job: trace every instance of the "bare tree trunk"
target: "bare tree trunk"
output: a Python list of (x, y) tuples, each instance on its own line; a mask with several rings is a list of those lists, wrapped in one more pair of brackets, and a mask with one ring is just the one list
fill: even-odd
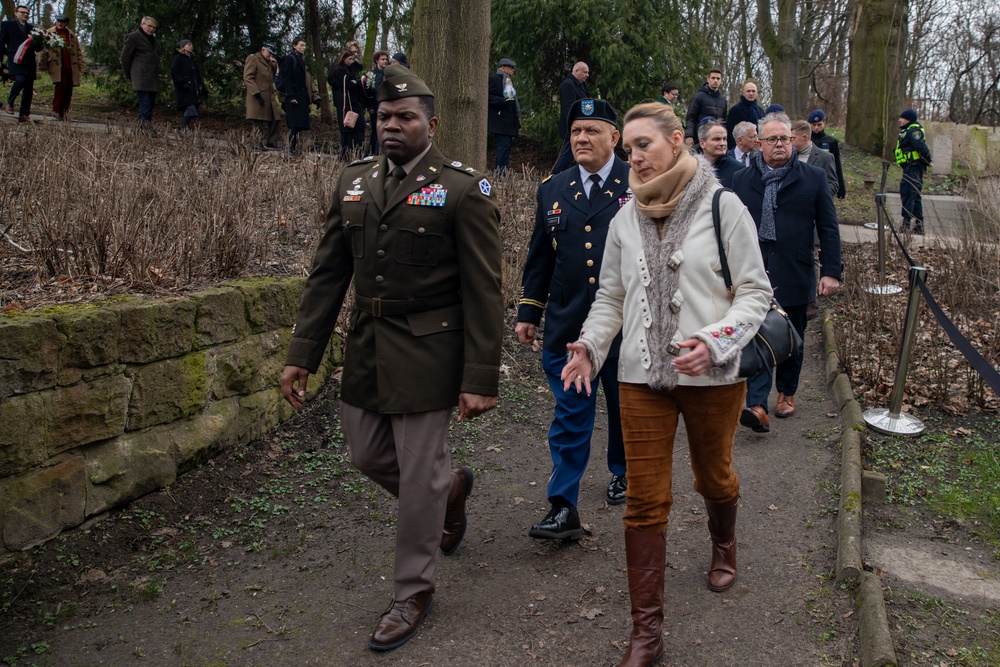
[(335, 122), (328, 93), (327, 83), (325, 73), (325, 61), (323, 57), (321, 31), (318, 0), (308, 0), (306, 7), (306, 25), (316, 66), (313, 71), (321, 101), (321, 122), (333, 126)]
[(376, 40), (379, 22), (381, 17), (383, 4), (383, 0), (370, 0), (368, 4), (366, 31), (366, 41), (363, 56), (364, 60), (362, 62), (365, 70), (371, 69), (372, 64), (372, 59), (376, 46)]
[(75, 32), (76, 31), (77, 11), (77, 0), (66, 0), (63, 12), (67, 15), (68, 21), (68, 27)]
[(3, 18), (7, 20), (13, 20), (14, 18), (15, 4), (14, 0), (0, 0), (0, 5), (2, 5), (3, 13)]
[(908, 10), (908, 0), (857, 0), (852, 21), (851, 50), (849, 72), (848, 110), (845, 140), (850, 144), (886, 159), (892, 158), (898, 125), (897, 120), (903, 98), (904, 52), (907, 31), (906, 18)]
[(410, 60), (414, 71), (424, 79), (436, 97), (437, 114), (440, 120), (434, 142), (446, 156), (484, 170), (486, 158), (487, 79), (489, 72), (490, 0), (414, 0), (413, 45)]
[(797, 0), (778, 0), (778, 23), (775, 27), (771, 14), (771, 0), (756, 0), (758, 10), (757, 23), (762, 46), (772, 65), (772, 103), (780, 103), (792, 118), (802, 114), (800, 95), (800, 60), (802, 52), (801, 37), (797, 24)]

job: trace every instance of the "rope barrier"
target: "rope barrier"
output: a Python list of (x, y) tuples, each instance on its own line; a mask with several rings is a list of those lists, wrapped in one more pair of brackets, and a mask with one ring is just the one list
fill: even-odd
[(900, 352), (893, 392), (893, 399), (888, 410), (870, 410), (865, 413), (865, 420), (869, 426), (880, 432), (895, 435), (915, 435), (923, 430), (923, 424), (913, 417), (900, 414), (900, 406), (913, 339), (916, 327), (916, 310), (919, 300), (913, 290), (919, 290), (938, 323), (961, 354), (994, 393), (1000, 396), (1000, 372), (974, 347), (937, 303), (926, 282), (927, 270), (917, 265), (900, 238), (885, 202), (885, 195), (875, 196), (875, 204), (882, 219), (888, 226), (896, 243), (910, 267), (910, 302), (907, 311), (907, 323), (903, 336), (904, 343)]

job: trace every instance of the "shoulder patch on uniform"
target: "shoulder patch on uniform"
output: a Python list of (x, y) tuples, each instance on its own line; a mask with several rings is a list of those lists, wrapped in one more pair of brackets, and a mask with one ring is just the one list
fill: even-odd
[(483, 178), (479, 183), (479, 187), (481, 191), (484, 195), (489, 196), (491, 192), (491, 186), (487, 179)]
[(444, 167), (450, 168), (459, 173), (460, 173), (475, 177), (482, 178), (482, 174), (469, 166), (457, 161), (449, 163), (444, 163)]
[(914, 130), (912, 134), (913, 138), (916, 140), (921, 140), (923, 136), (921, 131), (919, 130)]

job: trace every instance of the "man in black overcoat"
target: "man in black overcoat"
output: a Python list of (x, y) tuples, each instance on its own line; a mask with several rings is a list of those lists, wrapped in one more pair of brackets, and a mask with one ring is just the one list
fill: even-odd
[(573, 156), (570, 144), (570, 129), (569, 114), (578, 100), (592, 97), (586, 82), (589, 76), (589, 66), (584, 62), (580, 61), (575, 64), (571, 72), (561, 84), (559, 89), (560, 107), (559, 134), (563, 142), (560, 154), (552, 170), (553, 175), (558, 174), (573, 164)]
[(15, 20), (4, 20), (0, 26), (0, 56), (6, 54), (8, 70), (14, 81), (10, 89), (8, 97), (4, 105), (4, 112), (14, 115), (14, 102), (20, 94), (19, 122), (30, 122), (30, 112), (33, 95), (33, 84), (36, 78), (37, 67), (36, 52), (42, 49), (42, 45), (21, 48), (30, 37), (33, 26), (28, 20), (30, 11), (27, 5), (17, 5), (15, 11)]
[[(761, 119), (761, 151), (753, 156), (750, 166), (735, 173), (732, 188), (750, 212), (757, 226), (760, 250), (776, 299), (789, 316), (790, 321), (804, 339), (808, 304), (816, 299), (817, 283), (814, 255), (814, 237), (818, 234), (820, 248), (819, 295), (831, 295), (839, 289), (842, 271), (840, 234), (836, 212), (824, 172), (799, 160), (792, 144), (791, 121), (784, 113), (771, 113)], [(748, 378), (746, 404), (741, 417), (741, 424), (757, 432), (769, 432), (768, 403), (773, 374), (769, 370)], [(799, 354), (777, 366), (774, 373), (778, 397), (774, 415), (785, 419), (793, 414), (803, 355)]]

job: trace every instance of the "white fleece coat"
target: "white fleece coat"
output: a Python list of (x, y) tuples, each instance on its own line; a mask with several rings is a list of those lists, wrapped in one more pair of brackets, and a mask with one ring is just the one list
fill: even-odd
[[(678, 375), (678, 384), (684, 386), (705, 386), (731, 384), (743, 381), (737, 375), (742, 348), (752, 340), (769, 307), (772, 291), (760, 254), (755, 223), (735, 193), (723, 193), (720, 203), (721, 229), (735, 292), (731, 300), (723, 279), (712, 217), (712, 195), (719, 186), (713, 183), (695, 206), (688, 234), (668, 264), (678, 264), (678, 287), (670, 305), (678, 317), (677, 329), (673, 337), (674, 344), (690, 338), (698, 338), (708, 345), (714, 364), (710, 371), (697, 377)], [(650, 285), (651, 273), (643, 247), (636, 203), (634, 199), (623, 206), (611, 222), (600, 277), (600, 287), (583, 327), (580, 340), (590, 351), (595, 376), (606, 360), (612, 341), (619, 330), (624, 331), (619, 360), (618, 377), (621, 382), (649, 384), (653, 357), (649, 351), (647, 334), (652, 322), (648, 303), (657, 290)], [(657, 355), (664, 359), (673, 359), (673, 354)], [(678, 349), (681, 355), (689, 352), (689, 348)]]

